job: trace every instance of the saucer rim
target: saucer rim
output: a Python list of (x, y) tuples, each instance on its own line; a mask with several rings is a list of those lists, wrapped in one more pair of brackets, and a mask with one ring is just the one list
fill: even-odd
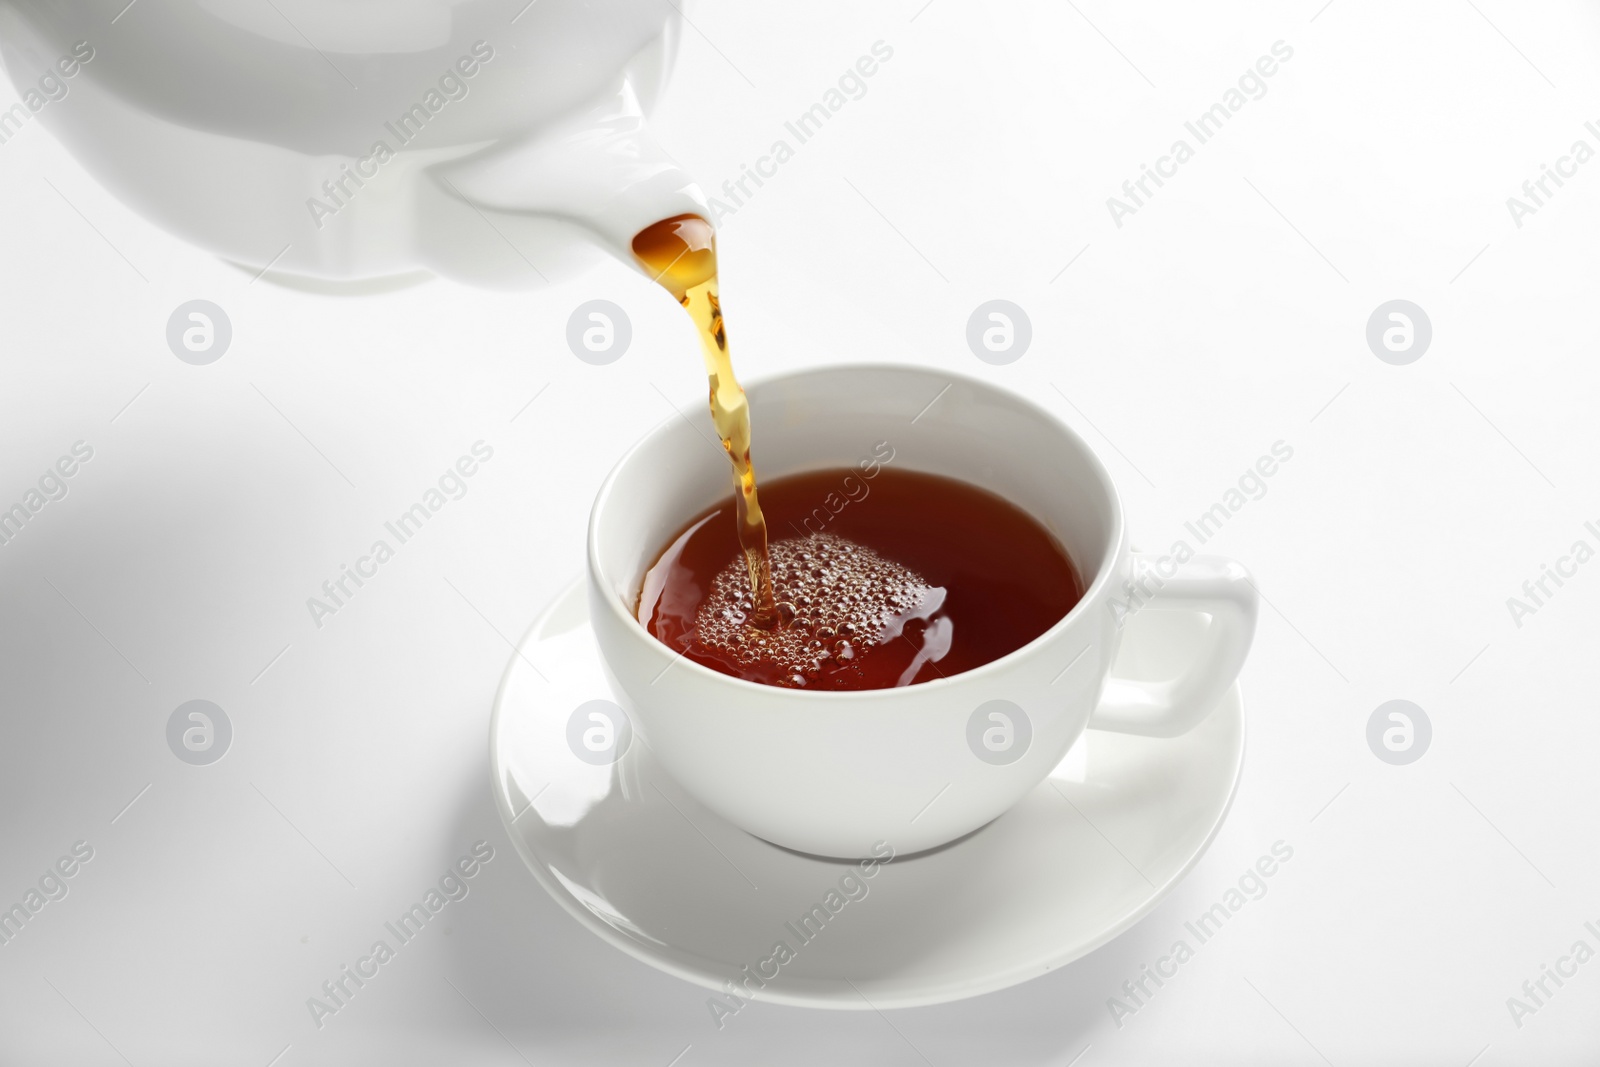
[[(875, 993), (871, 999), (849, 979), (795, 978), (783, 988), (763, 989), (754, 1001), (815, 1009), (860, 1011), (922, 1007), (954, 1002), (1011, 988), (1082, 959), (1132, 928), (1163, 902), (1209, 851), (1236, 802), (1249, 746), (1248, 717), (1240, 684), (1236, 678), (1211, 714), (1231, 699), (1238, 703), (1239, 739), (1226, 797), (1212, 824), (1186, 861), (1132, 910), (1087, 941), (972, 978), (910, 988), (878, 990), (870, 983), (862, 983)], [(552, 614), (574, 595), (579, 595), (583, 619), (589, 625), (590, 609), (583, 577), (569, 582), (547, 602), (520, 637), (496, 687), (488, 730), (490, 788), (502, 826), (526, 868), (549, 896), (583, 926), (622, 952), (653, 968), (720, 995), (727, 977), (713, 969), (714, 961), (682, 946), (662, 944), (666, 952), (633, 939), (594, 915), (551, 873), (552, 869), (516, 828), (508, 794), (501, 786), (505, 767), (501, 757), (501, 718), (508, 684), (524, 651)], [(697, 960), (701, 970), (687, 963)]]

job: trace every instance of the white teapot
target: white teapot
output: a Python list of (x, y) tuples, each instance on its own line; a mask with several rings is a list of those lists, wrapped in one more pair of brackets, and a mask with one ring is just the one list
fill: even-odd
[(364, 289), (436, 274), (485, 287), (524, 289), (575, 272), (603, 248), (631, 263), (630, 238), (654, 220), (707, 209), (693, 181), (648, 137), (643, 116), (664, 85), (682, 24), (673, 0), (36, 0), (0, 0), (0, 60), (23, 101), (0, 114), (0, 141), (37, 116), (106, 187), (159, 226), (248, 270), (288, 283), (335, 290), (350, 282)]

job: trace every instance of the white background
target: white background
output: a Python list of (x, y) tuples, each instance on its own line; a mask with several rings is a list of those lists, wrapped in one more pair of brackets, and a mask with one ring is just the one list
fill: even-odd
[[(670, 299), (619, 265), (534, 295), (483, 294), (440, 282), (385, 296), (337, 299), (275, 289), (164, 236), (95, 185), (37, 122), (0, 148), (0, 505), (8, 506), (80, 438), (95, 456), (0, 555), (0, 902), (11, 903), (80, 838), (96, 856), (0, 955), (0, 1063), (37, 1064), (640, 1064), (984, 1063), (1579, 1064), (1600, 1051), (1600, 962), (1592, 962), (1519, 1028), (1505, 1002), (1600, 920), (1596, 774), (1600, 563), (1590, 563), (1518, 628), (1505, 602), (1600, 520), (1595, 454), (1598, 161), (1516, 228), (1504, 202), (1600, 118), (1600, 14), (1575, 0), (1180, 4), (902, 2), (698, 5), (656, 131), (710, 191), (754, 160), (880, 38), (894, 59), (722, 229), (725, 310), (744, 377), (834, 361), (884, 358), (990, 375), (1057, 410), (1101, 451), (1123, 490), (1138, 544), (1163, 549), (1280, 439), (1295, 455), (1207, 547), (1247, 562), (1268, 602), (1244, 680), (1251, 744), (1238, 802), (1208, 857), (1151, 917), (1087, 959), (1022, 987), (935, 1009), (838, 1014), (756, 1005), (718, 1034), (700, 990), (630, 959), (582, 930), (521, 869), (488, 800), (485, 746), (489, 703), (513, 638), (578, 571), (591, 493), (625, 445), (677, 405), (698, 417), (705, 389), (692, 336)], [(497, 850), (470, 893), (319, 1031), (305, 1000), (478, 838)], [(479, 438), (495, 449), (463, 500), (452, 503), (319, 630), (304, 603)], [(1295, 858), (1156, 998), (1118, 1027), (1105, 1004), (1278, 839)], [(1280, 39), (1295, 50), (1268, 87), (1119, 230), (1104, 203)], [(236, 734), (222, 762), (194, 768), (174, 759), (163, 734), (173, 708), (198, 697), (225, 707)], [(963, 340), (971, 309), (1000, 296), (1032, 316), (1033, 348), (1013, 366), (987, 369)], [(635, 342), (619, 363), (592, 368), (565, 348), (566, 316), (593, 297), (627, 308)], [(1363, 338), (1372, 309), (1394, 297), (1416, 301), (1433, 320), (1432, 348), (1409, 367), (1380, 363)], [(163, 340), (168, 314), (197, 296), (227, 309), (233, 348), (211, 367), (179, 363)], [(1393, 697), (1425, 708), (1435, 739), (1419, 763), (1389, 767), (1367, 749), (1367, 717)]]

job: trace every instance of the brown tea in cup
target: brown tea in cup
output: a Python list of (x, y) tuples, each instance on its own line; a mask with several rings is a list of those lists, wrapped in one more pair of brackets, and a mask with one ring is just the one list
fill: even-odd
[(874, 477), (853, 469), (822, 470), (767, 480), (762, 486), (771, 577), (780, 624), (766, 629), (750, 623), (755, 609), (730, 500), (698, 515), (669, 543), (645, 576), (635, 614), (654, 637), (699, 664), (751, 682), (815, 690), (877, 689), (915, 684), (973, 669), (1023, 647), (1063, 618), (1084, 594), (1077, 570), (1058, 540), (1028, 514), (992, 492), (951, 478), (878, 466)]
[(777, 686), (823, 690), (876, 689), (908, 685), (972, 669), (1019, 649), (1063, 618), (1084, 594), (1076, 568), (1059, 542), (1032, 517), (993, 493), (947, 477), (885, 468), (816, 471), (773, 480), (757, 492), (748, 401), (733, 372), (720, 302), (714, 228), (700, 215), (680, 215), (652, 224), (634, 237), (631, 247), (643, 267), (685, 307), (700, 334), (715, 429), (731, 462), (733, 499), (696, 516), (664, 549), (645, 577), (635, 615), (658, 640), (703, 665), (745, 680)]

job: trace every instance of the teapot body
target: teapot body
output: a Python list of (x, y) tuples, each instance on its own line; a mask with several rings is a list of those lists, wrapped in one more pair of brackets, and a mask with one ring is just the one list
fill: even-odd
[(681, 15), (663, 0), (277, 0), (0, 0), (0, 59), (22, 99), (9, 125), (37, 116), (102, 184), (162, 228), (245, 268), (285, 279), (358, 282), (439, 273), (486, 286), (524, 288), (573, 271), (630, 226), (694, 208), (698, 193), (649, 140), (642, 123), (671, 66)]

